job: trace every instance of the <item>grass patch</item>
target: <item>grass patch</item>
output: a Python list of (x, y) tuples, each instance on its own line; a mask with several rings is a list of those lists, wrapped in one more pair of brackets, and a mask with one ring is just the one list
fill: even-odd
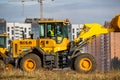
[(46, 70), (42, 69), (44, 70), (40, 70), (33, 72), (26, 72), (19, 70), (7, 71), (3, 71), (0, 75), (0, 80), (119, 80), (120, 78), (120, 71), (116, 71), (102, 72), (97, 72), (86, 74), (77, 73), (77, 72), (70, 70)]

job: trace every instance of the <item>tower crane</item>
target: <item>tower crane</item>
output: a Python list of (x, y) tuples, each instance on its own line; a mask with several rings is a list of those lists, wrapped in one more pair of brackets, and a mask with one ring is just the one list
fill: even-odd
[[(16, 0), (14, 1), (18, 1), (22, 3), (23, 9), (23, 15), (24, 13), (24, 2), (31, 1), (38, 1), (36, 2), (40, 3), (40, 18), (43, 18), (43, 1), (46, 1), (44, 0)], [(55, 0), (50, 0), (53, 1)], [(13, 1), (14, 0), (12, 0), (12, 1)]]
[[(43, 1), (46, 1), (44, 0), (38, 0), (38, 1), (40, 4), (40, 18), (43, 18)], [(50, 0), (53, 1), (55, 0)]]

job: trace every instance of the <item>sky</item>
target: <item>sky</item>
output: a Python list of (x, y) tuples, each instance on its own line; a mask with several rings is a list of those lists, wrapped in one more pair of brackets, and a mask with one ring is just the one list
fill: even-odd
[[(72, 24), (76, 24), (93, 23), (97, 23), (104, 24), (105, 21), (110, 21), (115, 15), (120, 14), (120, 0), (53, 0), (55, 1), (49, 0), (44, 0), (43, 3), (43, 17), (46, 18), (63, 19), (64, 19), (68, 18)], [(24, 3), (24, 8), (21, 2), (21, 0), (0, 0), (0, 18), (4, 18), (7, 22), (24, 22), (25, 18), (39, 18), (40, 16), (40, 5), (37, 1), (37, 0), (33, 1), (35, 0), (30, 1), (28, 0), (25, 2)]]

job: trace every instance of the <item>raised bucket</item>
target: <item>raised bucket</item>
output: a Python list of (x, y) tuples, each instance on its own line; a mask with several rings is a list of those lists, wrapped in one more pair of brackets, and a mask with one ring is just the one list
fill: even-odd
[(116, 16), (111, 20), (110, 24), (110, 28), (114, 29), (114, 32), (120, 32), (120, 14)]

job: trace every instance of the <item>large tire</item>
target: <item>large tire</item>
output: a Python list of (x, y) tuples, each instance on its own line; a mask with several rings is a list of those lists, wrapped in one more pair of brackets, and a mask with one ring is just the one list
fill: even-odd
[(35, 54), (31, 54), (33, 53), (29, 54), (23, 57), (21, 61), (20, 62), (20, 68), (24, 71), (25, 71), (29, 72), (34, 71), (41, 68), (41, 61), (40, 57)]
[(74, 67), (74, 69), (78, 72), (83, 73), (87, 73), (95, 71), (96, 67), (96, 61), (92, 55), (86, 53), (82, 53), (84, 54), (81, 54), (75, 58)]

